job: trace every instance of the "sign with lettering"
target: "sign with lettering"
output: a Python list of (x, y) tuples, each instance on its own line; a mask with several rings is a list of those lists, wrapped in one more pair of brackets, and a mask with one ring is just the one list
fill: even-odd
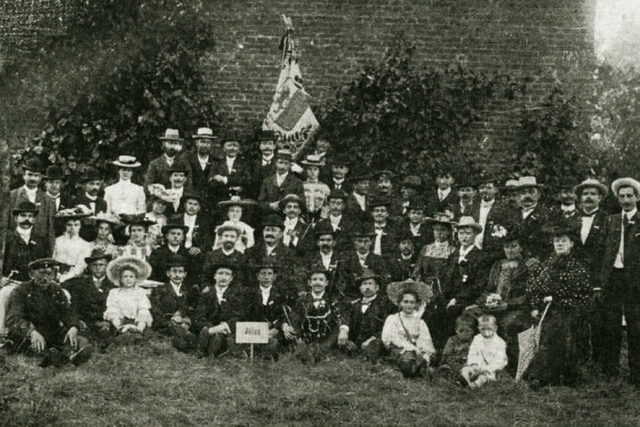
[(236, 322), (236, 343), (241, 344), (267, 344), (269, 339), (269, 327), (267, 322)]

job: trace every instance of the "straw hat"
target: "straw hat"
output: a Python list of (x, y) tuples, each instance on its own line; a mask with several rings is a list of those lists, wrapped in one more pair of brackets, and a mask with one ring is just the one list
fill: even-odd
[(117, 160), (113, 161), (112, 164), (121, 168), (137, 168), (141, 166), (141, 163), (137, 161), (136, 157), (127, 155), (120, 155)]
[(608, 190), (607, 186), (603, 184), (598, 180), (594, 178), (588, 178), (584, 180), (574, 188), (574, 192), (578, 197), (582, 191), (586, 188), (596, 188), (601, 194), (603, 198), (607, 196)]
[(151, 276), (152, 267), (143, 259), (136, 257), (120, 257), (113, 260), (107, 265), (106, 274), (109, 280), (118, 286), (120, 286), (120, 277), (123, 269), (130, 269), (136, 272), (137, 284), (147, 280)]
[(160, 140), (165, 141), (170, 141), (181, 142), (184, 140), (180, 137), (180, 133), (177, 129), (167, 128), (165, 131), (164, 135), (159, 137)]
[(457, 229), (466, 228), (471, 228), (473, 229), (475, 233), (481, 233), (483, 229), (482, 225), (478, 223), (476, 223), (474, 218), (470, 216), (462, 216), (459, 220), (457, 225)]
[(225, 221), (220, 225), (215, 228), (215, 234), (220, 235), (226, 231), (230, 230), (235, 231), (238, 235), (239, 237), (242, 233), (242, 229), (235, 223), (231, 221)]
[(388, 297), (393, 304), (399, 305), (399, 301), (400, 295), (407, 291), (413, 291), (418, 295), (420, 299), (419, 303), (428, 304), (433, 296), (433, 290), (427, 283), (410, 280), (399, 282), (392, 282), (387, 287), (387, 293)]
[(202, 127), (197, 129), (196, 135), (192, 135), (192, 139), (196, 139), (211, 140), (216, 139), (211, 128), (206, 127)]
[(624, 177), (626, 178), (621, 178), (617, 179), (612, 183), (611, 187), (614, 194), (617, 195), (618, 191), (621, 187), (629, 186), (633, 188), (636, 194), (640, 195), (640, 182), (634, 179), (629, 177)]

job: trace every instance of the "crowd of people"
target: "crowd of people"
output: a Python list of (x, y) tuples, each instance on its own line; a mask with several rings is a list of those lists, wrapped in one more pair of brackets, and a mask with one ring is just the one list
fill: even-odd
[(88, 165), (78, 179), (68, 179), (60, 166), (29, 159), (22, 166), (22, 181), (11, 192), (0, 294), (0, 325), (6, 349), (40, 356), (42, 366), (84, 362), (94, 353), (122, 345), (143, 345), (150, 339), (168, 339), (177, 350), (203, 357), (241, 357), (247, 348), (235, 342), (236, 322), (253, 321), (268, 323), (269, 343), (258, 347), (259, 356), (275, 360), (284, 352), (293, 352), (304, 362), (318, 362), (334, 352), (396, 366), (408, 378), (436, 371), (466, 386), (477, 387), (503, 376), (516, 375), (520, 353), (518, 335), (543, 319), (538, 347), (523, 378), (536, 385), (577, 384), (582, 364), (612, 377), (619, 374), (624, 315), (628, 340), (630, 382), (640, 386), (640, 286), (636, 284), (640, 265), (640, 218), (635, 207), (640, 196), (640, 181), (621, 177), (608, 185), (593, 177), (554, 188), (542, 186), (533, 176), (520, 176), (502, 183), (488, 173), (475, 176), (447, 164), (433, 173), (434, 184), (425, 183), (419, 175), (398, 176), (391, 170), (366, 170), (333, 150), (329, 142), (321, 138), (297, 155), (272, 131), (259, 131), (255, 159), (234, 135), (215, 135), (210, 128), (201, 128), (189, 139), (182, 138), (178, 130), (168, 129), (159, 139), (164, 154), (149, 163), (143, 177), (139, 160), (124, 153), (110, 161), (118, 180), (105, 186), (105, 172)]

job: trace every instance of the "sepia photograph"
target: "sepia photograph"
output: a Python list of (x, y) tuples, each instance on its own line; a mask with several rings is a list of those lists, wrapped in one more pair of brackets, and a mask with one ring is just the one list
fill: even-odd
[(640, 417), (640, 0), (0, 0), (0, 426), (420, 425), (639, 425)]

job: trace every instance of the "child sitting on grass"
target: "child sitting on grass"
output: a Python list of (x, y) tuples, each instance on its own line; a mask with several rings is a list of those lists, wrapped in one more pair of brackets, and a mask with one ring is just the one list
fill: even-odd
[(152, 317), (150, 311), (150, 304), (146, 290), (138, 286), (142, 282), (147, 279), (151, 273), (151, 266), (145, 261), (136, 257), (122, 257), (111, 261), (107, 267), (107, 278), (119, 287), (110, 290), (106, 302), (106, 310), (103, 317), (107, 321), (111, 323), (113, 329), (118, 336), (117, 342), (124, 344), (138, 341), (142, 338), (142, 334), (152, 323)]
[(464, 313), (456, 318), (456, 334), (448, 338), (440, 359), (440, 368), (444, 375), (453, 380), (458, 376), (461, 370), (466, 364), (470, 346), (473, 339), (477, 321), (475, 317), (467, 313)]
[(478, 328), (480, 333), (475, 336), (470, 346), (466, 365), (461, 369), (461, 374), (467, 384), (472, 388), (478, 388), (490, 381), (495, 381), (496, 377), (496, 372), (503, 370), (507, 365), (506, 344), (504, 340), (497, 335), (497, 322), (495, 316), (491, 315), (482, 315), (478, 320)]

